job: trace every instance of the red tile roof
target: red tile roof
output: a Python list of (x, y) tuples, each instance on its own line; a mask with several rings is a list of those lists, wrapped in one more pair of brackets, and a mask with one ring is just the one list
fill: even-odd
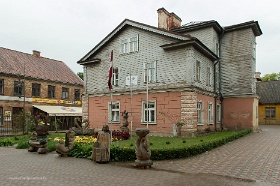
[(74, 84), (83, 85), (83, 81), (67, 66), (64, 62), (43, 57), (37, 57), (34, 55), (21, 52), (0, 47), (0, 73), (24, 76), (24, 64), (25, 66), (25, 76), (33, 78), (53, 81), (65, 83), (69, 83)]

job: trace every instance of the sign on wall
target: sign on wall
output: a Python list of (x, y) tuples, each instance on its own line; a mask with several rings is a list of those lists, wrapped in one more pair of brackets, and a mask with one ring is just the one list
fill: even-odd
[(131, 85), (137, 85), (137, 76), (131, 76), (127, 76), (126, 79), (126, 85), (128, 85), (129, 87), (130, 83), (130, 77), (131, 77)]
[(10, 111), (5, 111), (5, 116), (4, 120), (7, 121), (11, 121), (12, 112)]

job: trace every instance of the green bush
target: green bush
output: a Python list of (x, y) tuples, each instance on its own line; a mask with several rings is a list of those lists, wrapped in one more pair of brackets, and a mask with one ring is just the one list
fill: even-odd
[(28, 141), (19, 141), (16, 148), (19, 149), (26, 149), (30, 147), (30, 144), (29, 146)]
[(56, 145), (58, 142), (53, 141), (49, 140), (48, 143), (47, 148), (49, 152), (55, 151), (56, 149)]
[(75, 143), (74, 142), (74, 146), (73, 149), (67, 154), (70, 156), (78, 158), (86, 158), (90, 159), (92, 154), (92, 145), (81, 144)]
[(0, 147), (9, 146), (13, 146), (15, 143), (9, 139), (5, 138), (4, 139), (0, 139)]

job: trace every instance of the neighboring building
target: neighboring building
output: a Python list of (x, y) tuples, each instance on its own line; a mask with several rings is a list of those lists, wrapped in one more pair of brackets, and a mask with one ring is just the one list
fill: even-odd
[(260, 97), (259, 102), (259, 111), (258, 109), (259, 124), (280, 124), (280, 98), (279, 94), (280, 90), (280, 82), (279, 80), (277, 81), (258, 81), (257, 84), (257, 95)]
[[(106, 123), (112, 123), (112, 129), (119, 129), (122, 125), (122, 112), (126, 110), (133, 114), (127, 119), (132, 121), (129, 126), (133, 131), (137, 128), (148, 127), (151, 132), (158, 132), (168, 134), (174, 132), (174, 124), (180, 121), (186, 123), (182, 128), (183, 134), (200, 130), (218, 130), (226, 128), (234, 129), (243, 128), (251, 128), (256, 129), (258, 124), (256, 110), (258, 103), (254, 74), (256, 69), (256, 36), (260, 36), (262, 32), (257, 21), (253, 21), (225, 27), (220, 26), (217, 21), (192, 22), (181, 26), (181, 20), (175, 13), (170, 13), (163, 8), (158, 10), (158, 28), (126, 19), (81, 59), (77, 63), (84, 66), (85, 95), (83, 102), (83, 118), (88, 118), (92, 128), (100, 128)], [(110, 63), (110, 54), (113, 50), (112, 107), (110, 93), (107, 84), (108, 71)], [(147, 96), (147, 85), (148, 87), (148, 99)], [(130, 77), (132, 81), (130, 88)]]
[[(34, 50), (32, 54), (24, 53), (0, 47), (0, 129), (12, 129), (13, 116), (14, 116), (25, 109), (35, 115), (41, 112), (49, 112), (58, 109), (54, 106), (60, 106), (61, 112), (57, 113), (61, 116), (69, 116), (75, 114), (72, 108), (70, 115), (66, 111), (71, 107), (77, 108), (77, 110), (81, 110), (81, 95), (83, 92), (83, 81), (66, 65), (61, 61), (46, 58), (40, 56), (40, 52)], [(62, 124), (61, 128), (67, 128), (70, 123), (69, 118), (60, 118)], [(52, 117), (56, 114), (52, 113)]]

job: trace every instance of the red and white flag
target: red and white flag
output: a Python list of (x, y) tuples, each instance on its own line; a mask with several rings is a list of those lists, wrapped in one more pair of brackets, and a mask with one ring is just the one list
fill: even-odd
[(111, 52), (110, 61), (110, 65), (108, 77), (108, 86), (110, 90), (112, 89), (112, 85), (111, 81), (113, 74), (113, 49)]

